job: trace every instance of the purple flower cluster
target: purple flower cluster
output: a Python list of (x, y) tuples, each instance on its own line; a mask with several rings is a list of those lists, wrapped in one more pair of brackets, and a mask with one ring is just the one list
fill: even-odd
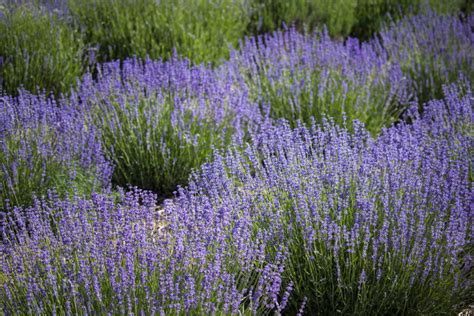
[(47, 189), (59, 188), (64, 189), (74, 186), (80, 190), (79, 186), (88, 191), (98, 190), (109, 187), (112, 168), (105, 158), (98, 137), (96, 127), (87, 123), (81, 112), (74, 108), (73, 104), (65, 100), (57, 102), (42, 95), (35, 96), (23, 90), (18, 97), (9, 97), (5, 96), (0, 99), (0, 162), (1, 166), (0, 175), (0, 207), (5, 207), (9, 205), (26, 205), (31, 203), (33, 194), (42, 195), (46, 193)]
[(403, 72), (397, 59), (393, 59), (385, 50), (379, 41), (362, 42), (354, 38), (349, 38), (343, 42), (331, 39), (326, 31), (304, 35), (292, 29), (248, 39), (241, 44), (241, 49), (232, 53), (229, 63), (224, 66), (232, 70), (236, 77), (243, 77), (249, 87), (250, 95), (260, 104), (269, 105), (269, 111), (273, 118), (285, 117), (294, 123), (299, 119), (309, 123), (311, 117), (315, 117), (319, 123), (326, 114), (341, 123), (346, 115), (350, 121), (356, 118), (364, 122), (370, 130), (377, 132), (383, 127), (396, 120), (401, 111), (405, 109), (415, 97), (409, 89), (411, 79)]
[[(255, 124), (260, 123), (260, 118), (253, 105), (249, 103), (247, 89), (243, 82), (237, 82), (228, 74), (215, 71), (211, 68), (202, 65), (196, 66), (191, 65), (189, 61), (174, 58), (167, 62), (147, 60), (143, 62), (138, 59), (129, 59), (122, 62), (110, 62), (98, 66), (98, 77), (95, 81), (90, 74), (86, 75), (78, 89), (77, 94), (88, 111), (98, 106), (103, 114), (107, 115), (111, 112), (124, 111), (128, 115), (135, 118), (140, 114), (136, 113), (140, 102), (147, 102), (152, 104), (145, 114), (150, 121), (151, 127), (156, 127), (161, 113), (166, 106), (166, 102), (171, 103), (171, 115), (173, 128), (179, 130), (183, 133), (190, 133), (189, 125), (185, 125), (185, 114), (189, 114), (190, 118), (187, 123), (205, 121), (213, 121), (219, 126), (226, 118), (230, 118), (229, 127), (236, 131), (238, 140), (242, 141), (243, 125), (247, 120)], [(121, 126), (116, 126), (117, 121), (113, 118), (109, 122), (101, 122), (100, 126), (109, 124), (118, 129)]]
[(157, 208), (155, 195), (138, 190), (122, 193), (115, 199), (95, 194), (90, 201), (79, 198), (38, 201), (31, 207), (24, 210), (16, 208), (8, 215), (3, 232), (0, 279), (4, 280), (0, 292), (5, 313), (74, 313), (85, 311), (89, 313), (153, 314), (160, 313), (259, 313), (271, 310), (278, 312), (303, 308), (310, 313), (329, 313), (338, 309), (348, 313), (362, 313), (364, 305), (383, 312), (410, 313), (444, 297), (447, 301), (455, 298), (456, 291), (465, 288), (461, 266), (469, 270), (469, 254), (462, 253), (472, 236), (470, 203), (474, 192), (469, 178), (473, 163), (472, 114), (473, 97), (467, 85), (447, 86), (444, 100), (430, 102), (421, 116), (412, 115), (412, 124), (403, 123), (384, 130), (377, 140), (360, 124), (354, 123), (354, 134), (330, 122), (320, 126), (290, 128), (286, 122), (252, 135), (253, 144), (242, 151), (238, 142), (224, 154), (216, 153), (212, 162), (203, 165), (201, 172), (195, 173), (188, 187), (179, 189), (176, 197)]
[(249, 102), (246, 87), (224, 73), (217, 73), (210, 67), (190, 65), (188, 61), (173, 59), (168, 62), (131, 59), (121, 62), (103, 64), (98, 69), (98, 79), (92, 80), (90, 75), (85, 77), (74, 97), (78, 99), (87, 119), (100, 128), (102, 143), (115, 167), (114, 177), (115, 183), (124, 186), (131, 184), (163, 194), (169, 194), (175, 190), (177, 185), (185, 183), (193, 167), (197, 168), (211, 157), (213, 148), (222, 148), (228, 146), (233, 140), (241, 144), (250, 130), (259, 129), (262, 124), (267, 124), (257, 107)]
[(426, 102), (435, 97), (442, 97), (442, 85), (455, 81), (461, 72), (468, 78), (474, 78), (474, 13), (461, 18), (451, 15), (441, 15), (427, 8), (427, 12), (414, 16), (410, 16), (386, 26), (380, 33), (381, 42), (388, 55), (393, 60), (397, 60), (404, 72), (413, 79), (411, 90), (415, 91), (420, 101)]
[(231, 52), (230, 60), (223, 66), (227, 71), (233, 73), (235, 77), (245, 81), (248, 86), (250, 97), (265, 107), (269, 106), (269, 113), (276, 119), (283, 117), (291, 121), (292, 125), (299, 119), (309, 123), (311, 117), (315, 117), (319, 123), (324, 115), (329, 115), (339, 123), (344, 121), (345, 117), (362, 121), (373, 134), (377, 134), (382, 127), (390, 125), (416, 100), (425, 102), (442, 96), (442, 85), (456, 81), (461, 72), (467, 78), (474, 76), (474, 43), (473, 38), (474, 14), (461, 19), (452, 15), (442, 15), (429, 11), (423, 14), (405, 18), (388, 26), (375, 38), (367, 42), (352, 38), (341, 41), (331, 39), (326, 31), (309, 34), (302, 34), (293, 29), (250, 38), (242, 42), (240, 49)]

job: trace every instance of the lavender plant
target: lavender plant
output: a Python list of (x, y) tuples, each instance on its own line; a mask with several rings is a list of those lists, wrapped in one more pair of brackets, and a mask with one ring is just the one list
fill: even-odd
[[(136, 314), (190, 313), (205, 314), (218, 312), (235, 314), (240, 311), (247, 315), (248, 308), (242, 303), (249, 294), (252, 280), (260, 278), (270, 286), (266, 279), (278, 272), (279, 266), (265, 263), (265, 257), (261, 257), (261, 241), (247, 248), (249, 256), (245, 262), (236, 262), (233, 256), (232, 246), (223, 239), (229, 232), (229, 227), (216, 223), (213, 230), (209, 230), (209, 223), (197, 222), (187, 228), (178, 222), (179, 217), (187, 216), (186, 224), (193, 216), (180, 210), (179, 216), (171, 215), (172, 205), (162, 212), (156, 211), (156, 196), (139, 190), (126, 193), (122, 193), (118, 203), (107, 196), (96, 195), (90, 200), (75, 199), (63, 201), (50, 197), (51, 202), (39, 201), (25, 212), (17, 209), (10, 213), (6, 221), (7, 226), (3, 232), (4, 242), (2, 246), (2, 274), (9, 279), (1, 285), (1, 305), (4, 312), (42, 314), (59, 313), (88, 314), (93, 313)], [(252, 296), (258, 301), (270, 290), (262, 291)], [(241, 274), (243, 268), (255, 271), (253, 276)], [(200, 234), (198, 229), (207, 228)]]
[(396, 121), (399, 115), (410, 103), (413, 98), (408, 92), (410, 78), (405, 77), (397, 60), (392, 59), (386, 54), (378, 41), (363, 43), (349, 37), (344, 43), (331, 39), (326, 32), (315, 33), (311, 35), (298, 33), (294, 28), (269, 35), (246, 39), (239, 51), (233, 52), (230, 62), (225, 67), (232, 69), (236, 77), (242, 77), (249, 87), (251, 98), (260, 104), (264, 111), (269, 111), (273, 119), (286, 118), (294, 127), (299, 119), (309, 125), (313, 118), (320, 124), (324, 116), (330, 116), (340, 124), (347, 119), (349, 123), (356, 118), (365, 123), (370, 131), (377, 134), (383, 126), (387, 126)]
[(99, 69), (99, 77), (95, 83), (90, 76), (84, 80), (79, 95), (88, 113), (92, 113), (91, 121), (101, 130), (101, 139), (109, 157), (116, 167), (113, 176), (114, 183), (123, 186), (133, 185), (152, 190), (162, 196), (170, 196), (178, 184), (184, 184), (193, 168), (197, 168), (212, 156), (213, 149), (227, 147), (233, 140), (241, 143), (247, 133), (246, 128), (255, 129), (262, 120), (255, 106), (251, 106), (246, 96), (245, 88), (239, 87), (231, 78), (219, 77), (212, 69), (202, 66), (192, 67), (187, 60), (179, 61), (175, 59), (168, 62), (140, 61), (135, 59), (126, 61), (120, 66), (118, 62), (102, 65)]
[(474, 42), (473, 38), (474, 22), (474, 14), (470, 14), (462, 19), (455, 15), (439, 14), (432, 10), (428, 9), (424, 13), (413, 16), (409, 16), (399, 21), (385, 26), (380, 35), (384, 47), (391, 58), (398, 61), (405, 75), (413, 78), (411, 90), (415, 92), (421, 103), (436, 98), (442, 97), (442, 86), (447, 83), (456, 81), (460, 73), (469, 78), (474, 78)]
[(45, 195), (48, 189), (54, 188), (62, 195), (75, 189), (77, 194), (88, 193), (107, 188), (110, 182), (111, 170), (110, 164), (106, 161), (94, 127), (86, 124), (83, 115), (63, 101), (59, 103), (43, 95), (35, 96), (23, 90), (17, 98), (4, 96), (0, 100), (0, 120), (1, 124), (0, 135), (0, 208), (7, 209), (13, 206), (25, 206), (31, 204), (33, 195), (40, 196)]
[(353, 119), (359, 119), (375, 136), (384, 127), (398, 120), (403, 112), (417, 99), (420, 105), (433, 98), (442, 97), (442, 84), (456, 81), (460, 74), (468, 78), (473, 76), (473, 68), (472, 15), (462, 19), (454, 15), (444, 15), (428, 10), (422, 14), (406, 18), (385, 28), (378, 38), (365, 42), (350, 38), (342, 42), (330, 38), (326, 32), (318, 32), (311, 35), (300, 33), (293, 29), (247, 39), (241, 43), (240, 49), (232, 52), (230, 61), (223, 67), (248, 85), (251, 99), (259, 103), (263, 112), (269, 112), (274, 119), (286, 118), (294, 128), (298, 119), (308, 124), (314, 117), (319, 124), (324, 116), (331, 116), (339, 125), (346, 119), (349, 129)]
[(202, 170), (194, 175), (188, 187), (178, 190), (177, 196), (157, 208), (155, 195), (138, 190), (122, 193), (118, 202), (104, 195), (94, 195), (90, 201), (80, 198), (39, 200), (29, 209), (15, 208), (4, 220), (0, 271), (3, 276), (0, 299), (4, 313), (97, 313), (258, 314), (272, 312), (323, 314), (420, 314), (448, 313), (472, 286), (464, 273), (470, 269), (471, 254), (464, 251), (471, 242), (472, 228), (469, 224), (472, 192), (472, 94), (467, 87), (447, 87), (445, 100), (431, 102), (420, 117), (413, 108), (413, 124), (402, 123), (384, 130), (377, 140), (360, 124), (355, 124), (353, 134), (329, 121), (323, 126), (289, 128), (287, 123), (267, 128), (265, 132), (253, 134), (253, 143), (242, 153), (239, 145), (223, 154), (216, 153), (212, 162), (203, 165)]

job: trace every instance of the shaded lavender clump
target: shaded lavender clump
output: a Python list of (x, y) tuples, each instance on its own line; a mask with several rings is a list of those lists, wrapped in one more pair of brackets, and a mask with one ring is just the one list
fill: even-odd
[(121, 194), (116, 200), (97, 194), (90, 201), (75, 197), (64, 201), (51, 196), (48, 201), (36, 201), (33, 207), (23, 210), (16, 208), (6, 218), (3, 232), (0, 299), (4, 312), (47, 313), (53, 308), (58, 312), (119, 313), (262, 313), (268, 311), (319, 314), (341, 313), (362, 314), (448, 313), (471, 285), (463, 273), (470, 270), (470, 254), (465, 252), (472, 235), (472, 185), (471, 180), (473, 140), (472, 135), (472, 94), (465, 85), (446, 87), (444, 100), (430, 102), (421, 116), (412, 115), (413, 124), (402, 123), (384, 130), (378, 139), (374, 139), (360, 123), (354, 123), (354, 135), (328, 121), (322, 126), (290, 128), (285, 122), (253, 136), (253, 143), (241, 152), (239, 143), (225, 154), (218, 154), (195, 175), (187, 188), (179, 190), (176, 197), (157, 208), (155, 195), (137, 190)]
[(61, 193), (70, 192), (73, 187), (83, 193), (104, 189), (109, 187), (112, 168), (105, 158), (98, 137), (96, 128), (86, 122), (82, 113), (73, 107), (65, 100), (57, 102), (42, 95), (33, 95), (23, 90), (18, 97), (3, 96), (0, 101), (0, 166), (0, 204), (2, 208), (11, 205), (28, 205), (32, 200), (33, 193), (39, 196), (46, 194), (48, 189), (56, 188)]

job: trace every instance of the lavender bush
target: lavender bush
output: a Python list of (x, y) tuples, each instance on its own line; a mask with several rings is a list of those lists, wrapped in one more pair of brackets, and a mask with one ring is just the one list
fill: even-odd
[(434, 98), (442, 97), (442, 85), (456, 80), (461, 73), (468, 78), (472, 78), (474, 66), (473, 15), (461, 19), (454, 15), (442, 15), (429, 10), (425, 13), (403, 19), (386, 27), (375, 39), (365, 42), (352, 38), (341, 41), (331, 39), (325, 31), (311, 34), (302, 34), (293, 29), (286, 30), (247, 39), (241, 43), (240, 49), (232, 52), (230, 60), (223, 68), (247, 83), (251, 99), (259, 103), (263, 111), (269, 111), (273, 119), (285, 118), (295, 127), (297, 119), (309, 124), (313, 116), (319, 124), (325, 115), (331, 116), (339, 125), (347, 118), (349, 128), (353, 118), (362, 121), (373, 134), (377, 135), (382, 128), (398, 120), (401, 115), (416, 99), (423, 103)]
[(171, 195), (177, 185), (185, 183), (192, 169), (198, 167), (212, 156), (213, 148), (222, 148), (228, 146), (233, 140), (241, 144), (249, 130), (258, 128), (257, 123), (265, 123), (256, 106), (249, 103), (245, 86), (240, 86), (230, 76), (224, 77), (203, 66), (191, 66), (188, 61), (174, 59), (168, 62), (150, 61), (142, 62), (136, 59), (102, 65), (99, 69), (98, 79), (94, 81), (87, 75), (76, 96), (81, 99), (85, 113), (92, 113), (90, 120), (100, 129), (102, 143), (115, 167), (113, 178), (115, 183), (123, 186), (136, 185), (142, 188), (153, 190), (161, 195)]
[(412, 87), (421, 102), (425, 102), (434, 98), (442, 98), (442, 86), (449, 82), (454, 82), (461, 72), (468, 78), (474, 78), (474, 14), (471, 13), (461, 19), (454, 15), (439, 14), (427, 8), (423, 14), (407, 17), (397, 22), (386, 25), (380, 33), (383, 45), (391, 59), (398, 61), (405, 75), (412, 78)]
[[(209, 195), (215, 204), (215, 213), (220, 214), (220, 205), (225, 205), (239, 214), (248, 212), (254, 226), (271, 236), (265, 250), (272, 254), (285, 248), (286, 254), (280, 285), (292, 285), (294, 296), (290, 308), (295, 312), (304, 297), (308, 314), (425, 314), (448, 313), (473, 287), (467, 276), (472, 256), (467, 247), (471, 244), (472, 165), (473, 161), (472, 114), (473, 97), (468, 87), (446, 89), (445, 101), (434, 101), (428, 105), (422, 117), (415, 118), (414, 125), (403, 124), (384, 130), (377, 140), (372, 139), (366, 129), (356, 124), (354, 136), (328, 122), (324, 128), (313, 126), (312, 130), (302, 127), (292, 130), (287, 126), (268, 130), (268, 135), (258, 135), (244, 155), (234, 152), (224, 157), (218, 156), (190, 186), (188, 195)], [(273, 308), (279, 308), (275, 299)], [(193, 208), (185, 202), (186, 208)]]
[[(122, 195), (117, 205), (110, 197), (97, 195), (90, 200), (75, 199), (63, 201), (50, 197), (51, 202), (37, 201), (34, 206), (24, 211), (17, 209), (9, 214), (3, 234), (4, 240), (1, 257), (3, 282), (1, 292), (2, 310), (7, 313), (51, 314), (58, 313), (88, 314), (92, 313), (135, 314), (180, 313), (191, 312), (202, 314), (217, 312), (236, 313), (247, 308), (241, 302), (246, 299), (251, 282), (261, 274), (267, 278), (278, 271), (277, 265), (266, 264), (259, 242), (247, 249), (254, 258), (249, 258), (239, 266), (233, 257), (232, 246), (224, 241), (229, 228), (216, 226), (214, 231), (205, 230), (201, 236), (197, 235), (199, 224), (209, 228), (209, 223), (196, 223), (187, 230), (178, 222), (179, 218), (170, 213), (171, 206), (160, 212), (156, 207), (156, 195), (136, 190)], [(250, 271), (264, 270), (253, 277), (239, 272), (244, 268)], [(179, 216), (185, 216), (181, 208)], [(258, 295), (262, 296), (266, 293), (262, 291)]]
[(404, 75), (398, 62), (386, 54), (378, 41), (363, 43), (349, 37), (344, 43), (330, 38), (326, 31), (305, 36), (293, 29), (248, 39), (242, 43), (240, 50), (233, 53), (227, 67), (233, 71), (236, 77), (242, 77), (249, 87), (250, 96), (266, 110), (268, 105), (270, 114), (274, 119), (283, 118), (288, 119), (293, 127), (299, 119), (309, 125), (313, 117), (320, 124), (323, 117), (328, 115), (341, 125), (346, 116), (349, 122), (356, 118), (364, 122), (375, 136), (383, 126), (388, 126), (397, 119), (402, 110), (408, 106), (413, 99), (408, 90), (410, 79)]
[(448, 313), (472, 286), (464, 273), (470, 269), (471, 255), (465, 248), (471, 243), (472, 160), (472, 96), (468, 85), (446, 87), (444, 100), (429, 103), (420, 117), (413, 110), (412, 124), (403, 123), (383, 130), (379, 138), (375, 140), (361, 124), (354, 123), (354, 135), (327, 120), (324, 126), (290, 128), (285, 122), (252, 135), (253, 143), (242, 153), (239, 143), (225, 154), (216, 153), (212, 162), (203, 165), (202, 171), (194, 175), (188, 187), (179, 191), (175, 199), (165, 201), (163, 208), (157, 207), (155, 195), (137, 190), (123, 193), (117, 202), (106, 196), (96, 195), (89, 201), (80, 198), (37, 200), (33, 206), (23, 210), (17, 207), (5, 218), (3, 231), (0, 299), (4, 313), (107, 313), (250, 314), (276, 312), (319, 314), (419, 314)]
[(81, 112), (77, 111), (72, 104), (62, 101), (58, 103), (53, 100), (42, 95), (37, 96), (24, 91), (16, 98), (4, 96), (0, 100), (0, 208), (9, 208), (8, 206), (30, 205), (33, 194), (40, 196), (45, 195), (48, 189), (56, 188), (59, 193), (72, 192), (73, 187), (81, 193), (90, 193), (96, 190), (106, 189), (109, 185), (112, 170), (110, 164), (105, 160), (95, 127), (86, 123)]

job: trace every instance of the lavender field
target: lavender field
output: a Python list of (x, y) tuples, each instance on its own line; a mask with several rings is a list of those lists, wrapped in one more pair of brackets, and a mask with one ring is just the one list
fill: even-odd
[[(178, 45), (171, 54), (153, 58), (154, 46), (143, 46), (146, 54), (123, 55), (112, 49), (67, 80), (62, 77), (60, 90), (56, 83), (34, 89), (15, 79), (23, 70), (0, 49), (0, 68), (4, 85), (0, 93), (0, 312), (6, 315), (455, 315), (474, 304), (473, 245), (474, 181), (474, 12), (442, 12), (428, 8), (387, 21), (369, 39), (336, 32), (335, 25), (303, 30), (297, 23), (263, 34), (237, 33), (240, 37), (219, 62), (205, 61), (205, 50), (186, 55)], [(59, 65), (58, 74), (77, 69)]]

